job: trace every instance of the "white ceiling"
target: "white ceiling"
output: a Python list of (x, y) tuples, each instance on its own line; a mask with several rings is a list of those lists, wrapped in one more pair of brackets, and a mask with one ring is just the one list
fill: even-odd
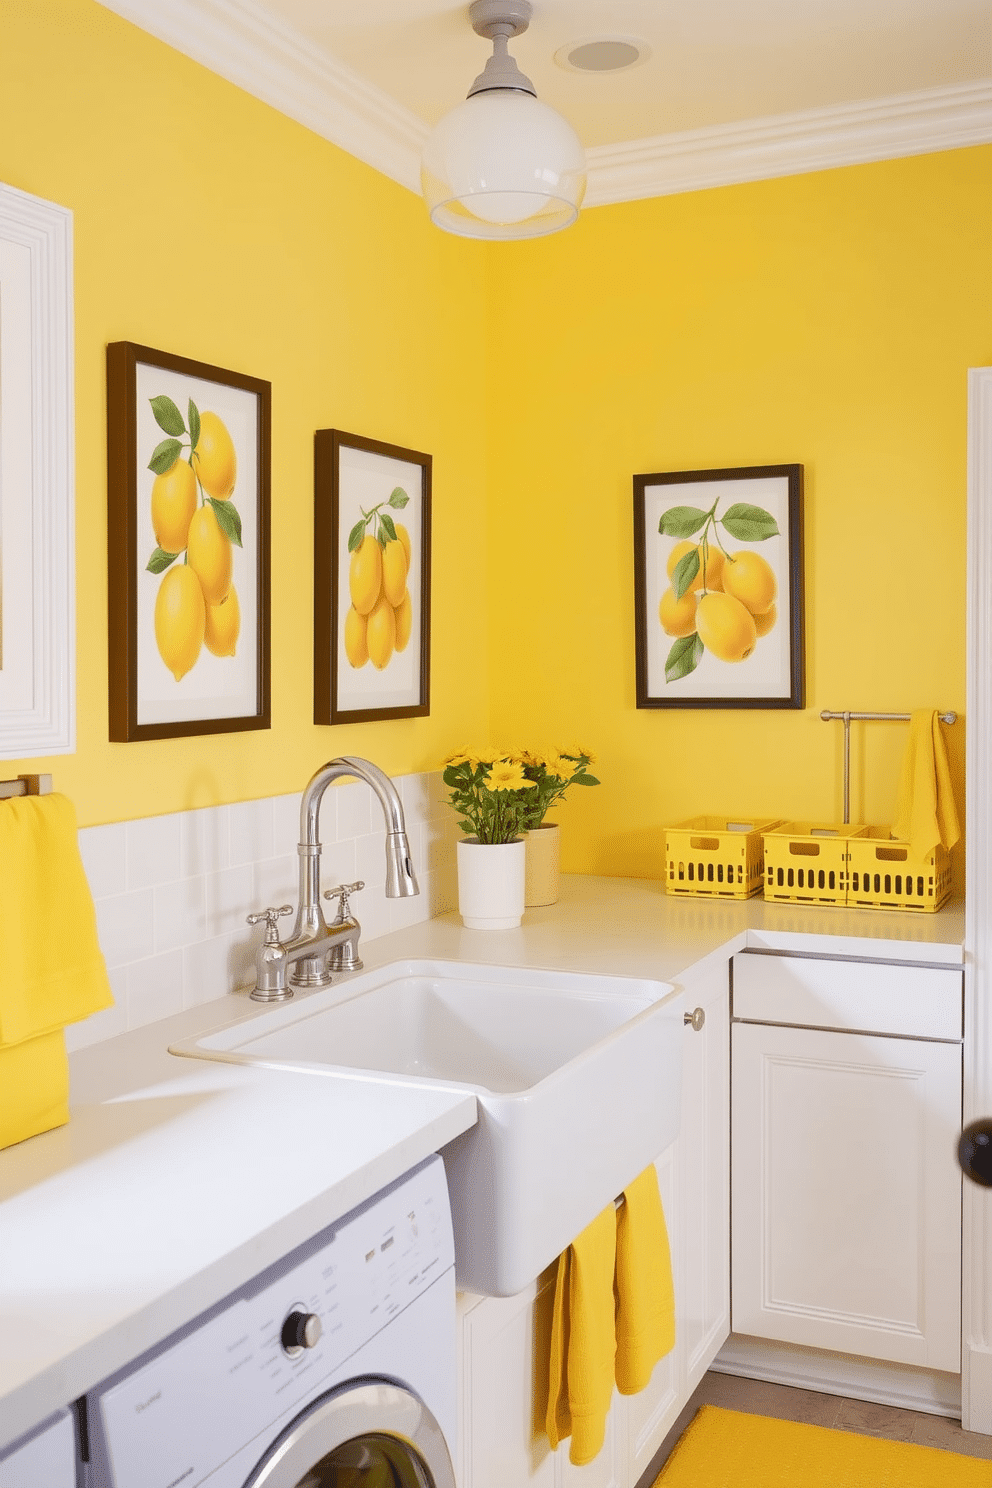
[[(992, 140), (992, 6), (988, 0), (536, 0), (530, 28), (510, 48), (542, 98), (567, 116), (588, 148), (590, 172), (589, 202), (606, 201)], [(420, 149), (432, 123), (461, 100), (486, 59), (490, 45), (471, 30), (465, 0), (104, 0), (104, 4), (416, 190)], [(600, 38), (638, 39), (650, 49), (646, 61), (613, 75), (564, 71), (553, 58), (564, 45)]]

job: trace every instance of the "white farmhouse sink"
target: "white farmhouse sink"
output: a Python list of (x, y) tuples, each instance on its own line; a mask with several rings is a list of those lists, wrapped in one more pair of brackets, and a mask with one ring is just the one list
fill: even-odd
[(417, 960), (360, 975), (173, 1048), (172, 1053), (329, 1073), (367, 1072), (384, 1079), (468, 1089), (478, 1097), (478, 1124), (443, 1149), (455, 1228), (457, 1280), (460, 1288), (489, 1295), (509, 1296), (525, 1287), (564, 1249), (575, 1235), (677, 1136), (679, 1117), (684, 998), (665, 982)]

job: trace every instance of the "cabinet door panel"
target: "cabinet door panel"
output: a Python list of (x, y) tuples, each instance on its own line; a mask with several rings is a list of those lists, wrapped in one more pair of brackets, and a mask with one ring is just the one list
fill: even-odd
[(738, 1332), (953, 1372), (960, 1368), (960, 1177), (955, 1160), (955, 1134), (960, 1124), (961, 1054), (957, 1045), (735, 1023), (733, 1037), (733, 1327)]

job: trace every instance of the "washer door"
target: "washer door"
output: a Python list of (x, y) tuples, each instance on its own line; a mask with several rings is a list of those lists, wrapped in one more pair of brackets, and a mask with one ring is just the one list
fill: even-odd
[(342, 1386), (315, 1401), (285, 1429), (250, 1475), (244, 1488), (456, 1488), (451, 1462), (441, 1429), (428, 1408), (413, 1394), (387, 1381), (366, 1380)]

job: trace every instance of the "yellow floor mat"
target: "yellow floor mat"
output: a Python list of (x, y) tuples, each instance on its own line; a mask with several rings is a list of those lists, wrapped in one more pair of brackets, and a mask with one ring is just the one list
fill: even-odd
[(681, 1439), (655, 1483), (655, 1488), (992, 1488), (992, 1463), (939, 1449), (863, 1436), (839, 1430), (703, 1406)]

